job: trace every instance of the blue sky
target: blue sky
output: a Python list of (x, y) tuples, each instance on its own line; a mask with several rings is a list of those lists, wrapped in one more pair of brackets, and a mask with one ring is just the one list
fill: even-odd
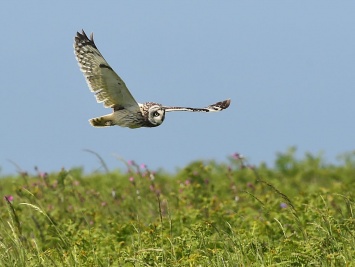
[[(125, 167), (115, 156), (145, 164), (152, 169), (162, 168), (171, 172), (197, 159), (224, 161), (234, 152), (244, 154), (252, 165), (265, 162), (272, 167), (277, 152), (283, 152), (291, 146), (297, 146), (299, 155), (323, 152), (326, 160), (335, 163), (338, 155), (355, 149), (355, 125), (353, 118), (355, 111), (355, 1), (311, 1), (171, 1), (71, 1), (54, 3), (22, 1), (21, 5), (6, 0), (0, 9), (1, 37), (1, 62), (0, 117), (1, 121), (0, 156), (1, 175), (15, 173), (16, 169), (9, 160), (15, 162), (24, 170), (33, 172), (34, 165), (47, 172), (81, 166), (87, 173), (101, 167), (96, 157), (82, 150), (89, 149), (101, 155), (111, 169)], [(99, 129), (90, 126), (88, 119), (109, 113), (91, 94), (75, 60), (72, 46), (75, 32), (82, 29), (95, 34), (95, 42), (108, 62), (124, 80), (138, 102), (153, 101), (166, 105), (203, 106), (228, 98), (233, 99), (230, 108), (223, 112), (211, 114), (189, 113), (169, 113), (161, 127), (134, 129), (115, 127)]]

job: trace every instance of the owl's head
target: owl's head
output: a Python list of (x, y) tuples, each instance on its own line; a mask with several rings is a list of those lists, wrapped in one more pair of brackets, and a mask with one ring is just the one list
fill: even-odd
[(153, 103), (155, 104), (150, 105), (147, 112), (148, 117), (147, 115), (148, 120), (151, 125), (151, 127), (155, 127), (161, 125), (163, 122), (165, 118), (165, 110), (161, 105), (157, 104)]

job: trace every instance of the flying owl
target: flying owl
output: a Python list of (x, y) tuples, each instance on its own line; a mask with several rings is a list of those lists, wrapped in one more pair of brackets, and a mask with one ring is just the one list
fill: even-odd
[(99, 51), (94, 42), (92, 33), (89, 39), (83, 29), (81, 33), (77, 32), (74, 44), (74, 52), (80, 68), (84, 75), (90, 89), (94, 93), (98, 103), (103, 103), (104, 107), (113, 109), (113, 113), (103, 116), (95, 118), (89, 120), (90, 124), (95, 127), (104, 127), (118, 125), (124, 127), (134, 128), (147, 127), (156, 127), (162, 124), (165, 118), (165, 113), (172, 111), (209, 112), (214, 112), (223, 110), (229, 107), (230, 103), (230, 99), (215, 103), (204, 108), (178, 107), (164, 106), (160, 104), (152, 102), (138, 103), (134, 98), (126, 86), (124, 82), (109, 65)]

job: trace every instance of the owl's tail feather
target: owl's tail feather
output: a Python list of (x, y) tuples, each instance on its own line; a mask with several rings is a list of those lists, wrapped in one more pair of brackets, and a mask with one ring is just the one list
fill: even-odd
[(113, 118), (112, 114), (111, 114), (100, 117), (94, 118), (93, 118), (89, 120), (90, 124), (94, 127), (107, 127), (115, 125), (112, 119), (114, 119)]

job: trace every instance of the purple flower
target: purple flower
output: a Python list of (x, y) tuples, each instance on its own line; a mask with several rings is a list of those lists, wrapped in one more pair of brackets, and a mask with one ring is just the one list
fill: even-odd
[(288, 207), (289, 206), (285, 203), (280, 203), (280, 207), (283, 208), (283, 209)]
[(131, 176), (129, 179), (129, 181), (133, 183), (134, 181), (134, 177)]
[(233, 159), (238, 160), (243, 159), (243, 156), (238, 153), (234, 153), (232, 156)]
[(39, 177), (44, 179), (48, 178), (48, 173), (46, 172), (40, 172), (38, 173)]
[(4, 197), (7, 201), (12, 202), (14, 199), (15, 198), (11, 195), (6, 196)]
[(147, 167), (147, 165), (143, 163), (143, 164), (140, 165), (141, 169), (146, 169)]
[(42, 178), (43, 179), (49, 178), (48, 177), (48, 173), (46, 172), (41, 172), (37, 166), (34, 167), (34, 168), (38, 175), (38, 177)]
[(129, 166), (135, 165), (135, 162), (132, 160), (128, 160), (127, 163)]

